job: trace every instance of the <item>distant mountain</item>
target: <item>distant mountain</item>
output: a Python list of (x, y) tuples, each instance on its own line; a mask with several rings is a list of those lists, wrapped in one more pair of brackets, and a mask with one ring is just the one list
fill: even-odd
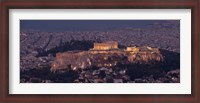
[(153, 28), (175, 28), (180, 29), (180, 21), (178, 20), (174, 20), (170, 21), (162, 21), (153, 23), (148, 25), (148, 27)]
[[(20, 28), (21, 30), (32, 29), (44, 31), (51, 32), (55, 32), (74, 31), (102, 31), (114, 29), (127, 28), (147, 28), (148, 26), (152, 24), (153, 27), (158, 27), (162, 24), (168, 26), (167, 24), (171, 22), (171, 23), (175, 23), (175, 22), (179, 23), (179, 20), (141, 20), (21, 20), (20, 23)], [(171, 26), (170, 24), (169, 26)]]

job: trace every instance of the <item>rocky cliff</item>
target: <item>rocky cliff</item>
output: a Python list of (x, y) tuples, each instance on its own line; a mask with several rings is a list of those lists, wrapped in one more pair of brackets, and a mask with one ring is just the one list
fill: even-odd
[(55, 61), (52, 63), (51, 67), (51, 71), (62, 70), (72, 69), (73, 70), (89, 68), (92, 66), (99, 67), (110, 67), (115, 66), (119, 63), (122, 64), (141, 63), (148, 64), (156, 62), (163, 61), (163, 57), (160, 53), (159, 51), (155, 52), (151, 50), (145, 51), (146, 50), (142, 50), (136, 53), (134, 53), (124, 50), (111, 50), (109, 51), (70, 51), (63, 53), (57, 53)]

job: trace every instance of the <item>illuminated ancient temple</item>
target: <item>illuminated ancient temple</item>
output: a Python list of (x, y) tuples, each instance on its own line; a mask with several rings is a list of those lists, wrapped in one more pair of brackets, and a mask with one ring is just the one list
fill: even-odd
[(118, 42), (112, 41), (107, 41), (109, 42), (98, 43), (94, 43), (94, 47), (90, 50), (109, 50), (118, 49)]

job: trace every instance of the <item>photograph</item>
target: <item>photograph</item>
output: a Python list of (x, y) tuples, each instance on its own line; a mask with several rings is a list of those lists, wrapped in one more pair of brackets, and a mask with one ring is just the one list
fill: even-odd
[(180, 83), (180, 20), (106, 20), (22, 20), (20, 22), (20, 83)]
[(32, 0), (28, 1), (18, 0), (4, 0), (0, 1), (1, 17), (1, 24), (0, 28), (1, 36), (1, 60), (0, 64), (1, 74), (1, 90), (0, 101), (12, 103), (20, 102), (45, 103), (49, 102), (62, 103), (80, 103), (84, 102), (91, 103), (105, 103), (114, 102), (125, 103), (127, 102), (136, 103), (200, 103), (199, 95), (200, 91), (199, 74), (199, 56), (200, 39), (199, 36), (199, 11), (200, 6), (198, 0), (124, 0), (103, 0), (99, 1), (89, 0), (47, 0)]

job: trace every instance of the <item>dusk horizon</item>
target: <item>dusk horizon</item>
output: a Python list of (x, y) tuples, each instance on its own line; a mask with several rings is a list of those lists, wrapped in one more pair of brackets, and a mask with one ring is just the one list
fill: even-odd
[(73, 31), (102, 31), (115, 29), (130, 28), (147, 28), (152, 26), (150, 25), (153, 25), (157, 23), (174, 22), (178, 22), (181, 20), (20, 20), (20, 29), (23, 30), (29, 29), (45, 31), (50, 32), (56, 32)]

